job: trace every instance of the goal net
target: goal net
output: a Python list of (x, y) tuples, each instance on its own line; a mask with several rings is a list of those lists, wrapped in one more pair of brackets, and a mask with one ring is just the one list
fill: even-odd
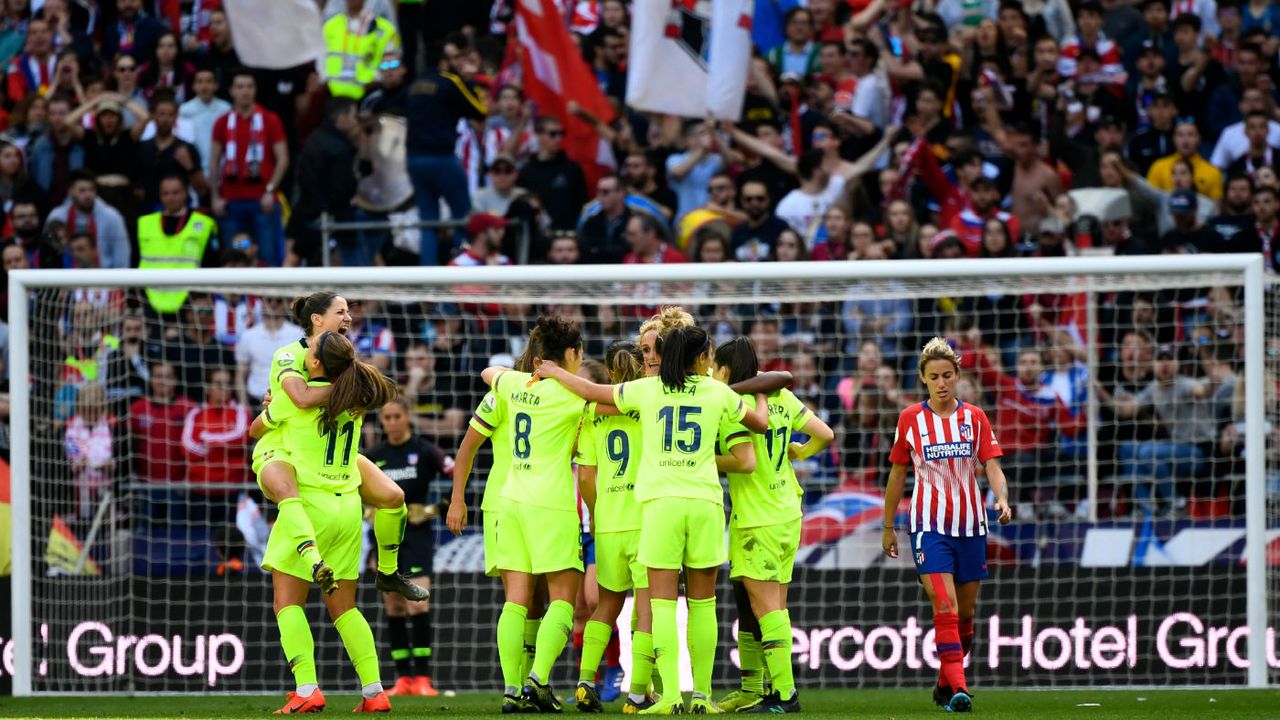
[[(924, 687), (936, 677), (930, 613), (908, 555), (891, 562), (880, 551), (881, 504), (897, 414), (925, 397), (914, 368), (920, 347), (933, 336), (946, 337), (964, 356), (959, 396), (986, 409), (1001, 443), (1016, 510), (1013, 524), (992, 527), (969, 674), (976, 686), (1258, 685), (1272, 681), (1280, 664), (1274, 631), (1280, 468), (1276, 392), (1280, 376), (1280, 322), (1256, 257), (1190, 257), (471, 269), (365, 268), (324, 271), (35, 271), (10, 274), (14, 553), (13, 610), (2, 670), (18, 693), (280, 692), (291, 684), (272, 613), (270, 579), (257, 568), (275, 509), (261, 497), (248, 468), (247, 424), (259, 408), (273, 351), (301, 335), (287, 319), (287, 299), (326, 288), (351, 300), (355, 322), (349, 334), (361, 354), (399, 382), (412, 406), (416, 431), (451, 457), (481, 396), (480, 369), (509, 363), (522, 351), (536, 315), (554, 312), (582, 323), (588, 357), (600, 358), (612, 339), (630, 338), (659, 305), (683, 305), (720, 343), (740, 334), (752, 338), (763, 368), (790, 370), (795, 393), (837, 432), (830, 449), (796, 467), (805, 491), (802, 545), (789, 598), (797, 682), (803, 687)], [(473, 526), (458, 540), (434, 520), (431, 676), (439, 689), (488, 690), (501, 686), (493, 632), (502, 601), (499, 582), (484, 576), (478, 508), (489, 460), (483, 453), (468, 488)], [(340, 641), (315, 594), (309, 607), (323, 687), (355, 687)], [(723, 579), (718, 685), (736, 683), (736, 609)], [(386, 679), (394, 679), (382, 603), (368, 578), (359, 602), (376, 630)], [(180, 313), (160, 316), (150, 308), (148, 292), (188, 292)], [(554, 680), (576, 679), (576, 654), (566, 648)], [(366, 450), (385, 439), (372, 415), (360, 444)], [(431, 499), (448, 497), (449, 480), (439, 477)]]

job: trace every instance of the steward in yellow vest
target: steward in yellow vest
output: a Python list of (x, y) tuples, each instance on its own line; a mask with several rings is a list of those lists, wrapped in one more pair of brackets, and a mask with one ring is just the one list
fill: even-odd
[[(171, 176), (161, 180), (160, 195), (163, 210), (140, 217), (138, 221), (139, 269), (157, 269), (200, 268), (203, 264), (216, 228), (215, 220), (205, 214), (187, 209), (187, 183), (181, 176)], [(187, 298), (188, 291), (184, 289), (159, 289), (147, 288), (146, 293), (152, 309), (159, 314), (173, 314), (178, 312)]]
[(358, 100), (364, 96), (367, 86), (377, 80), (383, 68), (398, 64), (400, 57), (400, 39), (395, 24), (364, 9), (364, 0), (347, 0), (347, 12), (330, 17), (322, 26), (326, 50), (322, 73), (331, 94), (338, 97), (349, 97)]

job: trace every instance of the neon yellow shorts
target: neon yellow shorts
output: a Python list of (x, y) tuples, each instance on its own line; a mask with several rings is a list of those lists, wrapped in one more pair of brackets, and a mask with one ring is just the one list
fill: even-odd
[(273, 443), (269, 444), (260, 442), (255, 448), (252, 458), (252, 470), (257, 478), (261, 490), (261, 474), (264, 468), (272, 462), (282, 462), (292, 467), (293, 463), (292, 457), (288, 449)]
[(501, 546), (500, 569), (539, 575), (570, 569), (582, 572), (584, 568), (579, 517), (575, 511), (550, 509), (508, 500), (502, 510), (496, 540)]
[(718, 566), (726, 561), (725, 538), (725, 518), (723, 505), (709, 501), (675, 497), (659, 497), (642, 504), (642, 522), (637, 559), (646, 568), (674, 570), (684, 567), (700, 569)]
[(485, 575), (492, 577), (498, 576), (503, 568), (502, 544), (498, 540), (500, 529), (502, 525), (502, 504), (506, 501), (492, 501), (492, 509), (482, 509), (484, 561)]
[(633, 588), (642, 589), (648, 587), (647, 569), (637, 560), (640, 538), (640, 530), (597, 533), (595, 537), (595, 549), (597, 580), (600, 587), (615, 592), (623, 592)]
[[(358, 580), (361, 550), (362, 506), (357, 490), (340, 494), (301, 487), (299, 496), (315, 531), (315, 541), (321, 556), (333, 569), (336, 578), (344, 580)], [(287, 532), (278, 519), (270, 534), (262, 565), (265, 570), (280, 572), (311, 582), (313, 569), (302, 559), (290, 538), (296, 537), (297, 533)]]
[(729, 527), (730, 578), (734, 579), (745, 578), (766, 582), (791, 583), (794, 563), (801, 535), (802, 518), (796, 518), (789, 522), (746, 528)]

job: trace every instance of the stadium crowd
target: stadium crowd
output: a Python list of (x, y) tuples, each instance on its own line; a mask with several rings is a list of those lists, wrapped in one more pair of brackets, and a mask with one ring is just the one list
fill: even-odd
[[(320, 64), (279, 71), (243, 67), (219, 0), (4, 0), (0, 12), (0, 170), (5, 272), (26, 268), (315, 266), (327, 261), (318, 219), (389, 221), (393, 231), (335, 234), (330, 261), (342, 265), (843, 261), (1261, 251), (1271, 272), (1280, 264), (1280, 63), (1280, 5), (1252, 0), (765, 0), (757, 1), (745, 108), (738, 123), (644, 113), (626, 107), (630, 6), (623, 0), (562, 1), (566, 22), (618, 118), (609, 124), (570, 104), (606, 143), (617, 171), (602, 174), (573, 162), (563, 150), (567, 119), (540, 113), (523, 95), (510, 0), (330, 0), (323, 4), (328, 54)], [(1022, 518), (1081, 512), (1084, 404), (1090, 382), (1099, 389), (1105, 492), (1140, 501), (1111, 503), (1102, 514), (1143, 507), (1174, 517), (1240, 513), (1243, 409), (1241, 299), (1231, 288), (1100, 295), (1098, 357), (1089, 359), (1075, 296), (1050, 294), (901, 299), (854, 288), (845, 302), (691, 307), (717, 336), (750, 335), (766, 369), (790, 369), (797, 393), (837, 429), (837, 444), (810, 470), (821, 488), (843, 480), (882, 485), (897, 411), (919, 398), (911, 361), (924, 339), (944, 333), (964, 353), (966, 394), (990, 407)], [(38, 457), (62, 487), (56, 511), (87, 523), (102, 490), (127, 478), (145, 484), (151, 519), (162, 524), (184, 506), (207, 508), (208, 517), (184, 519), (228, 529), (240, 487), (249, 487), (247, 427), (265, 392), (272, 351), (301, 335), (281, 299), (179, 292), (38, 294), (35, 349)], [(515, 356), (539, 309), (582, 316), (591, 355), (636, 330), (638, 312), (600, 307), (367, 303), (359, 303), (350, 336), (362, 355), (402, 382), (418, 432), (444, 448), (454, 448), (481, 393), (477, 372), (494, 358)], [(405, 224), (453, 218), (417, 233)]]

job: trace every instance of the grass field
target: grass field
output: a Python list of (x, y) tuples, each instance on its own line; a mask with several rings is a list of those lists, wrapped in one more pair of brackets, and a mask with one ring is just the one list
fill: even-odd
[[(1166, 720), (1173, 717), (1238, 719), (1280, 717), (1280, 691), (1211, 690), (1039, 691), (980, 691), (975, 698), (975, 713), (984, 718), (1051, 720), (1062, 718), (1089, 720), (1140, 720), (1146, 718)], [(0, 699), (0, 717), (53, 718), (263, 718), (281, 705), (284, 698), (256, 696), (215, 696), (106, 698), (93, 697)], [(803, 692), (804, 717), (816, 720), (853, 717), (894, 719), (937, 718), (946, 714), (932, 705), (927, 690), (829, 690)], [(443, 718), (450, 716), (476, 717), (497, 715), (495, 695), (465, 694), (449, 699), (394, 698), (395, 714)], [(354, 695), (327, 694), (327, 713), (349, 713), (358, 701)], [(571, 706), (566, 707), (566, 715), (576, 715)], [(620, 715), (620, 704), (611, 711)]]

